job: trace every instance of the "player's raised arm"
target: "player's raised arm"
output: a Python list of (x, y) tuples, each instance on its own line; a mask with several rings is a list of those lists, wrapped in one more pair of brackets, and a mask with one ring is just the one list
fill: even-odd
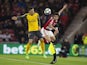
[(14, 16), (10, 19), (15, 20), (16, 20), (24, 17), (28, 14), (23, 14), (25, 15), (18, 16)]
[(61, 8), (58, 13), (60, 16), (62, 12), (67, 8), (67, 4), (65, 4), (62, 9)]

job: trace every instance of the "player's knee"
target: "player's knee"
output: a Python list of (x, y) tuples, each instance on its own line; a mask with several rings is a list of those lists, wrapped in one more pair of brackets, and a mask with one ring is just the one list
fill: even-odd
[(51, 37), (52, 42), (53, 42), (57, 39), (55, 37)]
[(54, 36), (53, 40), (55, 41), (56, 39)]
[(47, 36), (43, 38), (45, 38), (45, 39), (48, 43), (52, 41), (51, 40), (50, 37)]
[(51, 42), (51, 39), (48, 39), (48, 42)]
[(31, 39), (29, 39), (28, 43), (32, 44), (33, 42), (33, 40)]
[(44, 39), (42, 38), (39, 40), (42, 42), (44, 42)]

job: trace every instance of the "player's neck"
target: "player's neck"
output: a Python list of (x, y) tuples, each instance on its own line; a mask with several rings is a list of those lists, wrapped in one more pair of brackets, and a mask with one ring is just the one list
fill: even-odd
[(35, 11), (34, 13), (29, 13), (31, 16), (34, 15)]

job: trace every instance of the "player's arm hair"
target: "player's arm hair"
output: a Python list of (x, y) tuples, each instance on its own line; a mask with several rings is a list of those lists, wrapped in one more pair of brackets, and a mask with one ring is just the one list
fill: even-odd
[(62, 9), (61, 8), (58, 13), (60, 16), (62, 12), (66, 9), (68, 5), (65, 3)]

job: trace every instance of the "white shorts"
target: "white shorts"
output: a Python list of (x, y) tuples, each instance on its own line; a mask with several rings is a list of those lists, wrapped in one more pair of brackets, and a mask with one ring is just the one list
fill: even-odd
[[(52, 31), (49, 31), (43, 28), (42, 27), (41, 31), (43, 38), (44, 36), (48, 35), (50, 37), (54, 37), (54, 35)], [(45, 34), (46, 34), (47, 35), (45, 35)]]

